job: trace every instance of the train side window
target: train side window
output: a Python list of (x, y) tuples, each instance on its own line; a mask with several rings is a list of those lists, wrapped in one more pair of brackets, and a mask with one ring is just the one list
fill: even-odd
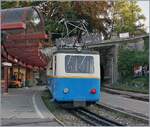
[(53, 70), (53, 60), (52, 58), (50, 65), (50, 70)]
[(57, 67), (56, 69), (57, 64), (56, 57), (55, 55), (54, 62), (54, 75), (56, 75), (56, 71)]

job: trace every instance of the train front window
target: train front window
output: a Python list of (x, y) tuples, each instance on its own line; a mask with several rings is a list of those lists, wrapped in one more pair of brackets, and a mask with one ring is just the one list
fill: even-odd
[(77, 56), (70, 55), (66, 55), (65, 58), (65, 72), (68, 73), (94, 73), (94, 60), (92, 56), (79, 56), (75, 55)]

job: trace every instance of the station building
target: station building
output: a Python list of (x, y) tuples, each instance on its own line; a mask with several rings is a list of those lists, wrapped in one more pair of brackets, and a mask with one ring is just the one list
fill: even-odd
[(45, 34), (44, 27), (44, 19), (42, 15), (38, 9), (34, 7), (26, 7), (24, 8), (19, 8), (7, 9), (1, 10), (1, 28), (2, 36), (1, 57), (1, 84), (2, 92), (7, 93), (8, 91), (8, 87), (15, 86), (19, 87), (23, 86), (27, 86), (31, 85), (36, 84), (36, 79), (40, 77), (39, 76), (40, 71), (44, 70), (46, 65), (47, 65), (47, 58), (41, 53), (41, 49), (45, 47), (46, 43), (45, 44), (45, 39), (47, 39), (47, 34)]

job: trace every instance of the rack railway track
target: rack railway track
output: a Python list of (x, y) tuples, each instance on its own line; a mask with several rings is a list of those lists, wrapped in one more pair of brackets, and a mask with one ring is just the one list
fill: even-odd
[(77, 108), (79, 109), (68, 110), (69, 112), (81, 119), (89, 124), (93, 126), (101, 126), (99, 125), (108, 126), (125, 126), (122, 124), (117, 122), (104, 117), (96, 114), (84, 108)]
[(112, 112), (118, 112), (125, 115), (132, 117), (130, 118), (135, 118), (139, 120), (141, 120), (147, 123), (149, 123), (148, 117), (144, 116), (141, 116), (138, 114), (131, 113), (127, 111), (122, 110), (124, 109), (119, 109), (111, 107), (107, 105), (101, 103), (101, 104), (96, 103), (96, 106), (100, 108), (103, 108)]

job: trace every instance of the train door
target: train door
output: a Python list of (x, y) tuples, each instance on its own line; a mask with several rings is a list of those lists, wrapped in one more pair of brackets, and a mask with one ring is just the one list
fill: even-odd
[(56, 55), (54, 55), (53, 60), (53, 76), (56, 76), (57, 71), (56, 73), (57, 69), (57, 61), (56, 57), (57, 59)]
[(49, 62), (47, 68), (47, 76), (53, 76), (53, 56), (52, 58)]
[(57, 62), (56, 59), (56, 55), (54, 55), (53, 58), (53, 74), (51, 84), (51, 90), (53, 97), (55, 96), (55, 92), (56, 84), (56, 75), (57, 71), (56, 73)]

